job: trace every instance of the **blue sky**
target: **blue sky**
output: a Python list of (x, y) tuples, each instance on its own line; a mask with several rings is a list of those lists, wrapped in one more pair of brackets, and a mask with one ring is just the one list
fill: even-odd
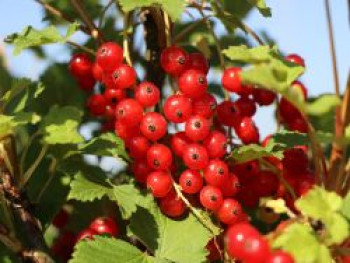
[[(314, 95), (333, 92), (333, 80), (324, 7), (322, 0), (287, 0), (283, 1), (273, 0), (267, 0), (268, 5), (272, 8), (272, 18), (265, 19), (256, 11), (251, 12), (245, 22), (256, 31), (264, 30), (268, 31), (269, 35), (276, 40), (281, 50), (287, 53), (297, 53), (304, 57), (307, 65), (307, 73), (301, 78), (309, 90), (309, 94)], [(41, 21), (42, 15), (40, 6), (31, 0), (0, 0), (0, 39), (11, 33), (20, 31), (27, 25), (31, 25), (37, 28), (42, 28), (46, 25)], [(350, 66), (350, 41), (347, 0), (338, 0), (330, 1), (336, 40), (336, 46), (340, 79), (341, 90), (344, 90)], [(16, 57), (12, 56), (12, 50), (10, 46), (5, 46), (9, 68), (18, 76), (26, 76), (36, 79), (40, 73), (46, 66), (48, 62), (38, 62), (30, 52), (24, 52)], [(56, 45), (47, 48), (50, 55), (49, 61), (68, 61), (69, 55), (62, 46)], [(268, 110), (261, 110), (256, 118), (261, 125), (263, 134), (270, 132), (274, 125), (266, 125), (266, 118), (273, 114)], [(78, 42), (81, 34), (74, 37)]]

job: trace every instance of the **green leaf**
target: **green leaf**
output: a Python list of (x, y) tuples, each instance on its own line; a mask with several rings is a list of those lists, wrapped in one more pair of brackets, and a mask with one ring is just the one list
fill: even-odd
[(123, 140), (116, 136), (115, 133), (104, 133), (98, 137), (95, 137), (91, 140), (84, 144), (79, 147), (80, 150), (87, 154), (91, 154), (99, 156), (111, 156), (117, 158), (122, 158), (125, 160), (130, 160), (130, 158), (127, 153), (125, 149), (125, 146)]
[[(186, 218), (179, 220), (174, 220), (167, 217), (161, 212), (157, 204), (148, 196), (146, 196), (143, 203), (139, 205), (137, 211), (132, 215), (130, 223), (130, 231), (147, 246), (149, 250), (153, 252), (157, 258), (167, 259), (172, 262), (182, 263), (195, 262), (205, 262), (207, 252), (205, 248), (206, 245), (212, 236), (211, 232), (200, 223), (191, 213)], [(148, 222), (146, 228), (144, 222)]]
[(73, 254), (72, 259), (68, 262), (73, 263), (114, 263), (118, 262), (127, 263), (149, 263), (162, 262), (156, 260), (152, 257), (141, 251), (137, 248), (126, 242), (118, 239), (107, 237), (96, 236), (93, 240), (82, 241), (78, 243)]
[[(325, 246), (320, 243), (310, 227), (306, 225), (299, 223), (294, 223), (286, 228), (281, 235), (274, 239), (272, 247), (284, 250), (292, 254), (296, 262), (297, 263), (320, 263), (319, 259), (328, 254), (324, 249), (328, 250)], [(324, 262), (332, 262), (331, 260), (329, 261), (321, 261)]]
[(233, 150), (231, 154), (231, 158), (235, 160), (235, 162), (240, 163), (242, 163), (261, 158), (273, 156), (279, 159), (283, 159), (283, 151), (280, 149), (274, 148), (273, 146), (267, 147), (265, 148), (259, 145), (253, 144), (249, 144), (251, 145), (245, 145), (240, 147)]
[(307, 135), (308, 134), (296, 132), (294, 131), (283, 130), (274, 134), (270, 140), (268, 146), (276, 144), (285, 149), (286, 148), (292, 148), (295, 146), (305, 145), (309, 143), (310, 141)]
[(258, 8), (259, 12), (265, 17), (270, 17), (271, 15), (271, 9), (268, 7), (267, 6), (265, 0), (247, 0), (250, 4)]
[(323, 94), (313, 101), (308, 103), (307, 106), (307, 112), (309, 115), (316, 116), (322, 116), (327, 113), (333, 110), (338, 106), (339, 106), (341, 102), (340, 98), (333, 94)]
[(339, 244), (345, 240), (349, 235), (349, 226), (347, 222), (344, 217), (340, 215), (340, 211), (343, 205), (343, 199), (334, 192), (328, 192), (322, 188), (316, 187), (310, 191), (304, 196), (299, 199), (295, 202), (296, 207), (300, 210), (303, 215), (307, 216), (316, 220), (321, 220), (325, 227), (326, 233), (325, 238), (325, 242), (329, 245), (335, 244)]
[(129, 12), (137, 8), (155, 6), (153, 5), (158, 5), (168, 13), (169, 15), (174, 21), (180, 18), (183, 11), (185, 7), (185, 3), (187, 3), (183, 0), (119, 0), (119, 2), (124, 12)]
[(269, 62), (271, 59), (271, 50), (269, 46), (260, 46), (256, 48), (252, 49), (244, 45), (239, 45), (241, 46), (231, 46), (227, 49), (223, 50), (223, 54), (232, 60), (237, 61), (248, 63)]
[(82, 113), (81, 111), (74, 107), (70, 106), (59, 107), (56, 105), (50, 108), (50, 110), (41, 123), (41, 129), (44, 133), (44, 141), (48, 144), (70, 144), (79, 143), (83, 142), (83, 138), (78, 132), (78, 127), (81, 121)]
[(14, 129), (20, 126), (28, 124), (35, 124), (41, 120), (41, 117), (35, 113), (25, 112), (20, 112), (22, 113), (18, 113), (14, 116), (2, 115), (0, 115), (0, 136), (12, 133)]
[(38, 30), (33, 28), (34, 27), (29, 26), (23, 29), (22, 33), (15, 33), (8, 36), (5, 40), (5, 42), (9, 43), (14, 45), (14, 55), (20, 54), (22, 50), (31, 47), (35, 47), (48, 44), (59, 43), (63, 43), (67, 41), (78, 29), (79, 25), (78, 23), (74, 23), (69, 26), (65, 35), (63, 36), (59, 33), (58, 29), (54, 26), (50, 26), (42, 30)]
[(343, 201), (343, 205), (341, 209), (341, 213), (349, 220), (350, 220), (350, 192), (348, 192)]

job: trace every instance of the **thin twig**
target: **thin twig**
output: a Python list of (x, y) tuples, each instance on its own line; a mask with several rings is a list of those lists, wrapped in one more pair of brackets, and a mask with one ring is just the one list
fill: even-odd
[(130, 17), (130, 13), (128, 12), (127, 11), (124, 15), (124, 19), (123, 34), (123, 45), (124, 57), (128, 65), (132, 67), (133, 65), (132, 60), (130, 54), (129, 40), (128, 33), (129, 21)]
[(26, 159), (29, 149), (33, 142), (40, 134), (39, 132), (34, 132), (30, 137), (28, 141), (24, 147), (22, 151), (21, 157), (20, 160), (20, 168), (21, 174), (23, 174), (23, 170), (25, 166), (25, 163)]
[(52, 181), (55, 175), (55, 173), (57, 165), (57, 159), (54, 157), (53, 157), (50, 165), (48, 170), (49, 172), (49, 178), (48, 178), (43, 186), (40, 191), (35, 201), (35, 203), (39, 203), (42, 197), (46, 191), (48, 187)]
[(72, 41), (68, 40), (67, 43), (70, 45), (82, 50), (83, 51), (84, 51), (94, 56), (96, 55), (95, 51), (91, 49), (84, 46), (78, 44)]
[(100, 15), (99, 21), (98, 24), (98, 28), (101, 29), (104, 18), (108, 10), (113, 4), (116, 1), (114, 0), (110, 0), (106, 6), (105, 6)]

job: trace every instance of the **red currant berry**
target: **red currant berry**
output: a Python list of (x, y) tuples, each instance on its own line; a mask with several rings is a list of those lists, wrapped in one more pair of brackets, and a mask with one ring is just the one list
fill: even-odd
[(268, 257), (264, 262), (267, 263), (293, 263), (295, 262), (293, 258), (289, 253), (282, 251), (275, 251), (269, 256)]
[(277, 94), (269, 90), (261, 88), (256, 88), (253, 90), (253, 94), (254, 100), (258, 105), (263, 106), (267, 106), (272, 104), (275, 100), (277, 96), (275, 95)]
[(307, 133), (308, 131), (308, 127), (307, 123), (303, 117), (301, 116), (287, 122), (289, 130), (297, 131), (301, 133)]
[(115, 69), (112, 76), (113, 78), (114, 83), (117, 88), (125, 89), (130, 88), (136, 83), (136, 73), (134, 69), (128, 65), (124, 64), (122, 64)]
[(225, 70), (222, 77), (222, 84), (225, 89), (231, 92), (236, 92), (234, 93), (240, 94), (242, 89), (241, 76), (240, 78), (241, 68), (237, 67), (232, 67)]
[(126, 98), (126, 95), (125, 90), (119, 89), (112, 89), (108, 88), (110, 89), (106, 89), (104, 93), (104, 96), (108, 104), (113, 105), (115, 105), (120, 101)]
[(173, 218), (179, 217), (183, 215), (186, 210), (186, 207), (183, 201), (179, 198), (175, 192), (171, 191), (165, 196), (166, 197), (161, 198), (159, 202), (160, 210), (166, 215)]
[(256, 112), (256, 106), (254, 101), (248, 97), (241, 97), (236, 101), (234, 102), (240, 113), (242, 117), (253, 117)]
[(207, 209), (214, 211), (219, 209), (223, 203), (223, 198), (221, 190), (219, 188), (212, 186), (204, 186), (200, 192), (200, 201), (203, 207), (204, 207)]
[(145, 114), (141, 122), (140, 127), (142, 134), (148, 139), (154, 141), (156, 141), (164, 137), (167, 131), (167, 123), (165, 119), (161, 114), (154, 112), (150, 112)]
[(203, 185), (203, 180), (201, 174), (197, 171), (187, 169), (189, 170), (186, 170), (181, 174), (179, 179), (179, 183), (181, 187), (183, 192), (190, 194), (194, 194), (199, 192), (202, 189)]
[(135, 178), (135, 179), (138, 183), (145, 184), (147, 179), (148, 174), (151, 172), (151, 169), (148, 165), (146, 160), (137, 160), (131, 163), (131, 170)]
[(181, 48), (180, 48), (176, 46), (172, 46), (163, 50), (161, 54), (160, 60), (161, 66), (165, 72), (173, 76), (178, 76), (188, 68), (189, 62), (189, 56), (187, 52)]
[(184, 150), (183, 155), (183, 160), (185, 164), (189, 169), (196, 170), (204, 169), (208, 164), (209, 160), (208, 159), (208, 155), (207, 151), (204, 147), (199, 144), (188, 144)]
[(101, 67), (96, 63), (94, 63), (92, 69), (92, 74), (95, 80), (102, 82), (103, 78), (103, 71)]
[(74, 55), (73, 56), (69, 63), (69, 69), (72, 75), (77, 78), (79, 79), (87, 76), (91, 76), (92, 72), (92, 67), (93, 65), (91, 61), (90, 60), (88, 55), (83, 53), (79, 53)]
[(149, 166), (150, 167), (156, 170), (165, 170), (169, 169), (172, 163), (172, 154), (169, 148), (166, 146), (162, 144), (154, 144), (148, 149), (147, 154), (147, 162)]
[(232, 127), (240, 123), (240, 121), (242, 117), (237, 106), (232, 102), (230, 101), (224, 101), (218, 105), (217, 110), (217, 115), (219, 122), (223, 124), (224, 125)]
[(238, 222), (242, 213), (242, 208), (239, 202), (233, 199), (225, 199), (222, 204), (217, 213), (219, 220), (225, 224), (229, 225), (234, 224)]
[(130, 126), (120, 121), (116, 121), (115, 124), (115, 132), (117, 136), (118, 136), (125, 141), (127, 141), (134, 137), (138, 136), (140, 132), (138, 126)]
[(255, 179), (255, 183), (257, 187), (257, 193), (260, 197), (271, 196), (275, 194), (279, 185), (279, 181), (275, 174), (273, 172), (269, 171), (260, 171), (256, 177)]
[(191, 101), (188, 97), (181, 95), (172, 95), (166, 99), (164, 106), (164, 114), (167, 119), (172, 122), (177, 123), (182, 123), (184, 122), (191, 116), (192, 112), (192, 105)]
[(223, 157), (226, 153), (227, 147), (227, 140), (226, 136), (222, 133), (217, 131), (212, 131), (209, 135), (204, 141), (203, 144), (206, 148), (208, 152), (209, 157), (212, 158), (219, 158)]
[(94, 219), (91, 223), (88, 229), (95, 231), (98, 235), (102, 235), (107, 234), (114, 237), (118, 236), (119, 230), (119, 228), (116, 222), (113, 218), (107, 217), (101, 218), (103, 217), (101, 217)]
[(139, 103), (145, 107), (150, 107), (155, 106), (158, 102), (160, 98), (160, 92), (159, 90), (153, 83), (149, 82), (143, 82), (136, 88), (135, 93), (135, 97), (139, 102)]
[(219, 250), (215, 242), (214, 238), (210, 240), (206, 246), (206, 248), (209, 252), (209, 255), (207, 255), (208, 262), (215, 262), (221, 259), (221, 255)]
[(167, 172), (161, 171), (157, 171), (150, 173), (147, 177), (147, 186), (151, 191), (154, 197), (165, 197), (170, 191), (172, 187), (172, 181), (171, 177)]
[(306, 101), (308, 94), (308, 93), (307, 89), (303, 83), (297, 80), (293, 82), (292, 81), (291, 88), (292, 89), (297, 89), (295, 90), (299, 89), (302, 93), (303, 96)]
[(190, 53), (189, 56), (189, 69), (197, 70), (202, 72), (205, 74), (207, 74), (209, 70), (209, 65), (208, 61), (204, 56), (204, 55), (198, 52), (194, 53)]
[(226, 183), (223, 185), (221, 187), (222, 192), (224, 197), (232, 197), (236, 195), (239, 191), (241, 186), (238, 178), (234, 173), (230, 173)]
[(205, 74), (200, 71), (194, 70), (187, 70), (180, 76), (178, 84), (179, 84), (179, 90), (185, 95), (189, 97), (194, 99), (199, 98), (204, 95), (207, 89), (207, 79)]
[(92, 91), (96, 83), (95, 79), (92, 76), (88, 75), (89, 76), (82, 77), (78, 79), (77, 78), (79, 88), (84, 91)]
[(116, 119), (122, 122), (129, 126), (134, 126), (138, 124), (139, 124), (143, 117), (143, 109), (141, 105), (134, 99), (125, 99), (123, 100), (117, 104), (116, 109)]
[(91, 239), (92, 241), (93, 237), (94, 236), (99, 234), (94, 230), (88, 228), (83, 230), (77, 235), (76, 240), (76, 242), (78, 242), (85, 239)]
[(259, 143), (259, 133), (258, 129), (255, 124), (253, 120), (249, 117), (243, 117), (239, 125), (235, 127), (235, 130), (237, 135), (244, 144), (248, 144), (255, 143), (255, 144)]
[(209, 162), (209, 163), (204, 172), (204, 177), (206, 182), (211, 185), (213, 186), (220, 187), (224, 185), (227, 181), (229, 177), (229, 171), (228, 167), (226, 163), (218, 159), (214, 159)]
[(99, 116), (104, 115), (107, 103), (104, 97), (105, 96), (103, 96), (99, 94), (91, 95), (88, 101), (88, 107), (91, 114), (95, 116)]
[(296, 185), (296, 192), (298, 196), (303, 196), (307, 194), (309, 190), (310, 190), (314, 187), (315, 183), (315, 176), (312, 174), (307, 173), (304, 175), (299, 176)]
[(117, 44), (112, 42), (106, 42), (99, 47), (97, 51), (96, 58), (96, 63), (101, 67), (103, 71), (108, 72), (112, 72), (118, 66), (122, 64), (123, 60), (123, 51), (121, 47)]
[(67, 225), (69, 219), (69, 215), (67, 211), (64, 209), (60, 209), (60, 211), (55, 216), (52, 222), (53, 225), (59, 229), (60, 229)]
[(285, 57), (286, 60), (296, 64), (300, 66), (305, 67), (305, 63), (303, 58), (296, 54), (290, 54)]
[(179, 133), (175, 133), (171, 138), (170, 143), (172, 149), (175, 154), (181, 157), (182, 157), (185, 148), (190, 142), (190, 141), (186, 136), (184, 132), (177, 132)]
[(308, 158), (304, 150), (299, 147), (293, 147), (295, 148), (288, 149), (284, 151), (284, 157), (282, 160), (283, 168), (293, 173), (303, 173), (307, 171), (308, 165)]
[(76, 242), (76, 238), (74, 234), (73, 233), (68, 231), (63, 231), (60, 235), (51, 248), (52, 254), (65, 261), (66, 262), (69, 260), (73, 251), (73, 248)]
[(199, 141), (203, 140), (209, 135), (210, 131), (210, 124), (209, 120), (205, 119), (204, 117), (198, 116), (193, 116), (185, 122), (185, 131), (186, 137), (192, 140), (193, 141)]
[(132, 158), (137, 159), (144, 159), (146, 156), (146, 154), (150, 147), (151, 146), (149, 141), (143, 136), (136, 136), (127, 141), (127, 145), (126, 145), (129, 151), (129, 154)]
[(193, 114), (201, 116), (205, 118), (211, 118), (215, 112), (217, 105), (217, 103), (215, 97), (209, 93), (205, 93), (204, 95), (197, 99), (193, 100), (192, 107), (193, 105)]

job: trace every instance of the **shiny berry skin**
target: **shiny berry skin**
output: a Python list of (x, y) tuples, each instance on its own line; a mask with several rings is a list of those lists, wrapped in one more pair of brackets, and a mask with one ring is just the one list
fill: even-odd
[(239, 125), (235, 127), (235, 130), (237, 135), (241, 141), (245, 144), (250, 144), (255, 143), (255, 144), (259, 143), (259, 133), (258, 129), (255, 124), (253, 120), (249, 117), (243, 117)]
[(107, 72), (111, 72), (115, 70), (116, 67), (122, 64), (123, 60), (123, 51), (121, 47), (117, 44), (112, 42), (106, 42), (99, 47), (97, 51), (96, 58), (96, 63), (101, 67), (103, 71)]
[(97, 94), (93, 94), (95, 95), (91, 95), (88, 101), (88, 107), (91, 114), (95, 116), (100, 116), (104, 114), (105, 113), (105, 109), (107, 104), (106, 100), (103, 95)]
[(218, 105), (217, 110), (217, 115), (219, 122), (226, 126), (228, 126), (232, 127), (239, 124), (242, 117), (237, 106), (232, 102), (230, 101), (224, 101)]
[(211, 132), (210, 133), (204, 141), (203, 144), (206, 148), (208, 152), (209, 157), (212, 158), (219, 158), (223, 157), (226, 153), (227, 147), (227, 140), (226, 136), (222, 133), (218, 131), (215, 130)]
[(159, 90), (153, 83), (149, 82), (142, 82), (135, 90), (135, 97), (139, 102), (139, 103), (145, 107), (150, 107), (155, 106), (158, 102), (160, 98), (160, 92)]
[(265, 263), (293, 263), (295, 262), (293, 258), (289, 253), (282, 251), (276, 251), (272, 253), (271, 254), (264, 262)]
[(114, 237), (118, 236), (119, 230), (119, 228), (116, 222), (113, 218), (107, 217), (101, 217), (94, 219), (91, 223), (88, 229), (95, 231), (98, 235), (102, 235), (107, 234)]
[(147, 162), (149, 166), (150, 167), (156, 170), (165, 170), (169, 169), (172, 163), (173, 157), (172, 159), (172, 154), (169, 148), (166, 146), (162, 144), (154, 144), (148, 149), (147, 154)]
[(179, 89), (184, 95), (194, 99), (199, 98), (204, 95), (207, 89), (207, 79), (205, 74), (200, 71), (194, 70), (186, 70), (179, 78), (179, 83), (178, 81)]
[(214, 115), (217, 105), (217, 103), (215, 97), (209, 93), (205, 93), (204, 95), (198, 98), (193, 100), (192, 106), (193, 115), (197, 115), (201, 116), (205, 118), (210, 118)]
[(52, 224), (56, 227), (60, 229), (67, 225), (69, 219), (69, 215), (67, 211), (64, 209), (60, 209), (60, 210), (55, 216), (53, 219)]
[(93, 236), (98, 235), (98, 234), (95, 230), (88, 228), (83, 230), (77, 235), (76, 240), (76, 242), (78, 242), (85, 239), (91, 239), (92, 241), (93, 237)]
[(160, 59), (160, 62), (161, 66), (165, 72), (173, 76), (178, 76), (182, 73), (188, 68), (189, 64), (189, 56), (187, 52), (183, 49), (179, 47), (175, 46), (170, 46), (162, 51)]
[(150, 173), (147, 177), (147, 186), (151, 191), (154, 197), (160, 198), (161, 197), (165, 197), (170, 191), (172, 187), (172, 181), (171, 177), (167, 172), (161, 171), (157, 171)]
[(114, 127), (116, 135), (125, 141), (127, 141), (132, 138), (139, 135), (140, 131), (138, 127), (139, 126), (130, 126), (126, 124), (123, 122), (117, 120), (115, 123), (115, 127)]
[(238, 178), (234, 173), (230, 173), (226, 183), (220, 187), (222, 191), (224, 197), (232, 197), (236, 195), (239, 191), (241, 186)]
[(174, 218), (182, 216), (186, 210), (186, 207), (184, 203), (177, 195), (174, 191), (170, 191), (167, 195), (159, 200), (159, 205), (160, 209), (163, 213), (169, 217), (170, 217)]
[(147, 179), (148, 174), (153, 170), (148, 166), (148, 165), (146, 160), (137, 160), (131, 163), (131, 169), (133, 176), (134, 174), (135, 179), (138, 183), (145, 184)]
[(219, 209), (223, 203), (223, 198), (221, 190), (218, 188), (213, 186), (207, 185), (202, 188), (200, 192), (200, 202), (204, 208), (214, 211)]
[(209, 70), (209, 65), (208, 61), (204, 56), (204, 55), (198, 52), (194, 53), (190, 53), (189, 56), (189, 65), (188, 69), (191, 69), (200, 71), (204, 73), (205, 74), (207, 74)]
[(192, 112), (192, 104), (191, 100), (187, 97), (183, 95), (172, 95), (167, 98), (164, 104), (164, 114), (167, 119), (172, 122), (177, 123), (182, 123), (186, 121), (191, 116)]
[(296, 54), (290, 54), (285, 57), (286, 60), (296, 64), (300, 66), (305, 67), (305, 62), (303, 58)]
[(237, 67), (232, 67), (225, 70), (222, 77), (222, 84), (224, 88), (228, 91), (238, 93), (236, 94), (240, 94), (242, 89), (242, 85), (240, 76), (241, 70), (242, 72), (241, 68)]
[(210, 121), (203, 117), (196, 115), (198, 116), (193, 116), (188, 119), (185, 124), (185, 131), (186, 137), (193, 141), (199, 141), (203, 140), (209, 135), (210, 131)]
[(88, 55), (83, 53), (74, 54), (69, 63), (69, 69), (72, 75), (77, 78), (80, 79), (80, 78), (88, 76), (92, 74), (92, 69), (93, 65)]
[(167, 132), (167, 123), (165, 119), (161, 114), (154, 112), (150, 112), (145, 114), (141, 122), (140, 127), (141, 133), (148, 139), (152, 141), (156, 141), (164, 137)]
[(206, 148), (199, 144), (188, 144), (184, 150), (183, 155), (183, 160), (185, 164), (189, 169), (198, 170), (203, 169), (207, 166), (209, 161), (208, 158), (208, 154)]
[(128, 150), (130, 156), (135, 159), (144, 159), (146, 156), (146, 154), (151, 145), (149, 141), (143, 136), (138, 136), (134, 137), (129, 140), (128, 141), (126, 146)]
[(238, 222), (242, 213), (242, 208), (239, 202), (234, 199), (228, 199), (224, 200), (221, 206), (217, 212), (217, 215), (220, 221), (228, 225), (234, 224)]
[(308, 167), (308, 158), (304, 150), (299, 147), (293, 147), (295, 148), (288, 149), (284, 151), (284, 157), (282, 160), (283, 168), (293, 173), (302, 173), (306, 171)]
[(170, 140), (170, 143), (172, 150), (177, 156), (182, 157), (185, 147), (191, 142), (186, 136), (184, 132), (178, 132), (173, 135)]
[(125, 90), (119, 89), (106, 89), (103, 95), (105, 98), (108, 104), (113, 105), (115, 105), (120, 101), (126, 98), (126, 95)]
[(102, 82), (103, 78), (103, 71), (101, 67), (96, 63), (94, 63), (92, 67), (92, 74), (95, 80)]
[(128, 65), (124, 64), (123, 64), (119, 66), (114, 70), (112, 75), (114, 83), (117, 88), (124, 89), (131, 88), (136, 82), (136, 73), (134, 69)]
[(210, 161), (204, 172), (204, 176), (206, 183), (213, 186), (220, 187), (224, 185), (227, 181), (229, 176), (229, 170), (227, 164), (219, 159), (212, 159), (214, 160), (210, 160)]
[(116, 116), (117, 120), (122, 122), (129, 126), (134, 126), (140, 123), (143, 117), (143, 109), (141, 105), (134, 99), (124, 99), (117, 104), (116, 109)]
[(254, 101), (248, 97), (242, 97), (235, 101), (234, 103), (238, 109), (242, 117), (253, 117), (256, 112), (256, 106)]
[(275, 95), (277, 94), (269, 90), (261, 88), (255, 88), (253, 91), (253, 96), (254, 100), (258, 105), (263, 106), (267, 106), (272, 104), (275, 100), (277, 96)]
[(183, 192), (190, 194), (194, 194), (199, 192), (202, 189), (203, 185), (203, 180), (201, 174), (197, 171), (188, 169), (181, 173), (179, 180), (179, 183)]

